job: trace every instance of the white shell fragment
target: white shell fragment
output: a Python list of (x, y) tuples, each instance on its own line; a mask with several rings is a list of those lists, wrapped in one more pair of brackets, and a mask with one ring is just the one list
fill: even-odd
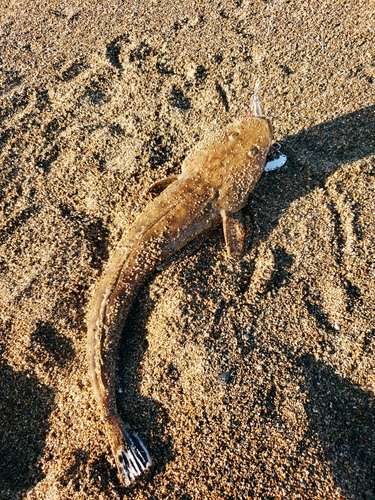
[(276, 158), (267, 162), (264, 170), (266, 171), (266, 172), (275, 170), (284, 166), (287, 160), (287, 156), (283, 154), (279, 153), (279, 156)]

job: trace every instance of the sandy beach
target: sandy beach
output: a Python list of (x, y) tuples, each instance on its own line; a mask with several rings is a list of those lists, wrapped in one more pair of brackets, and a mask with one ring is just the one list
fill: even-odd
[[(274, 3), (272, 28), (265, 43), (273, 2), (260, 0), (186, 1), (72, 1), (10, 0), (0, 8), (0, 452), (0, 500), (231, 499), (375, 500), (375, 1), (278, 0)], [(121, 487), (93, 395), (87, 365), (87, 312), (94, 289), (117, 243), (152, 197), (147, 189), (156, 181), (180, 172), (182, 161), (204, 137), (247, 115), (258, 76), (260, 102), (288, 159), (284, 168), (263, 174), (244, 211), (247, 233), (244, 256), (235, 261), (226, 255), (222, 227), (196, 239), (166, 262), (143, 287), (127, 321), (119, 351), (117, 376), (119, 412), (142, 437), (154, 459), (152, 471), (132, 489)]]

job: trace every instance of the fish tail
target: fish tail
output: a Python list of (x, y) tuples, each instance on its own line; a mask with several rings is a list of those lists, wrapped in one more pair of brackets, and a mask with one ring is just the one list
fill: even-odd
[(138, 435), (129, 428), (124, 432), (124, 445), (117, 451), (117, 455), (115, 458), (120, 477), (125, 486), (128, 486), (146, 471), (151, 466), (152, 462), (151, 458), (147, 449)]
[(119, 478), (121, 482), (124, 486), (129, 486), (151, 467), (152, 460), (146, 447), (136, 433), (131, 429), (129, 425), (123, 425), (119, 418), (115, 418), (116, 422), (115, 428), (111, 425), (112, 434), (111, 445), (118, 472)]

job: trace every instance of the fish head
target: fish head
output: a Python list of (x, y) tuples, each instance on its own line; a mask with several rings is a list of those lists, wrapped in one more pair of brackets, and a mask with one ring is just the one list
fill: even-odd
[(249, 194), (254, 188), (265, 167), (267, 154), (272, 143), (273, 129), (269, 120), (263, 117), (253, 116), (238, 123), (230, 126), (218, 142), (215, 156), (220, 158), (220, 161), (216, 161), (211, 174), (212, 181), (217, 183), (219, 208), (228, 212), (235, 212), (241, 209), (246, 203)]

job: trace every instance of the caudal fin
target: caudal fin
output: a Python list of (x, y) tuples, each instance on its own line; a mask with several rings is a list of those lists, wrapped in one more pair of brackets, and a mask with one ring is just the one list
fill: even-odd
[(122, 444), (115, 452), (115, 459), (121, 481), (125, 486), (129, 486), (151, 466), (152, 462), (151, 458), (147, 449), (137, 434), (130, 429), (128, 426), (123, 433), (123, 440)]

